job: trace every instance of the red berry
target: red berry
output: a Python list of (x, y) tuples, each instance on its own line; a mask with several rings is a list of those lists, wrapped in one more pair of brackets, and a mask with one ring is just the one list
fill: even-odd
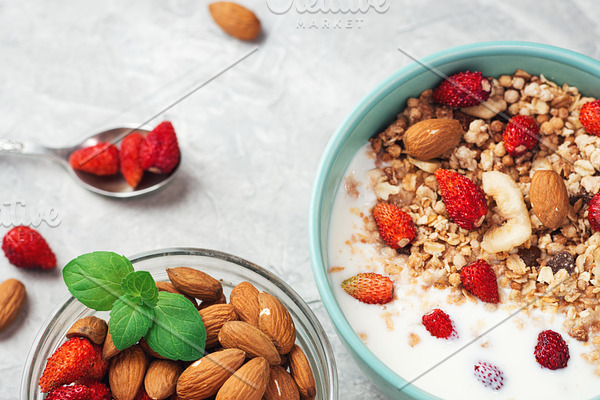
[(144, 138), (140, 133), (136, 132), (130, 134), (122, 141), (119, 156), (120, 154), (120, 162), (121, 172), (129, 185), (133, 188), (137, 187), (142, 178), (144, 170), (142, 167), (140, 157), (140, 150), (141, 144)]
[(86, 386), (82, 385), (73, 385), (71, 386), (62, 386), (54, 389), (48, 393), (46, 400), (92, 400), (90, 389)]
[(47, 392), (59, 386), (69, 384), (79, 380), (86, 379), (96, 359), (96, 350), (88, 339), (77, 337), (73, 337), (60, 346), (47, 361), (45, 368), (39, 382), (40, 388), (43, 393)]
[(523, 115), (516, 115), (510, 119), (505, 128), (503, 135), (504, 147), (509, 154), (516, 157), (524, 154), (529, 150), (530, 150), (537, 144), (539, 135), (539, 127), (535, 120), (532, 117)]
[(596, 100), (584, 104), (581, 109), (579, 119), (582, 125), (588, 134), (592, 134), (600, 137), (600, 100)]
[(401, 248), (407, 245), (416, 235), (416, 231), (411, 217), (394, 204), (384, 203), (379, 203), (373, 208), (372, 213), (378, 228), (381, 238), (390, 246), (395, 249)]
[(460, 274), (461, 281), (465, 289), (484, 302), (493, 303), (499, 303), (499, 295), (496, 276), (490, 265), (484, 260), (479, 259), (461, 269)]
[(169, 121), (164, 121), (152, 130), (141, 143), (140, 152), (141, 164), (143, 169), (158, 173), (169, 173), (178, 165), (180, 158), (180, 152), (175, 131), (172, 125)]
[(496, 366), (492, 364), (484, 362), (479, 361), (474, 366), (474, 374), (478, 380), (484, 384), (487, 387), (494, 390), (499, 390), (503, 385), (504, 375), (502, 371)]
[(534, 354), (537, 362), (543, 367), (553, 370), (565, 368), (570, 357), (568, 346), (560, 334), (551, 330), (544, 330), (538, 336), (538, 342), (535, 347)]
[(56, 266), (56, 257), (44, 238), (35, 230), (26, 226), (18, 226), (11, 229), (4, 237), (2, 243), (2, 248), (10, 263), (18, 267), (29, 269), (36, 268), (46, 270), (54, 269)]
[(485, 194), (477, 185), (467, 178), (453, 171), (441, 169), (438, 169), (435, 174), (446, 209), (449, 215), (457, 225), (464, 229), (471, 230), (477, 229), (483, 222), (488, 210)]
[(111, 392), (107, 385), (97, 380), (86, 380), (80, 384), (87, 386), (91, 393), (89, 400), (111, 400), (112, 396)]
[(111, 175), (116, 174), (119, 170), (119, 157), (117, 148), (113, 145), (109, 143), (98, 143), (97, 145), (84, 148), (74, 151), (69, 158), (69, 163), (73, 169), (82, 171), (101, 176)]
[(343, 281), (341, 286), (348, 294), (364, 303), (371, 304), (386, 304), (393, 300), (393, 283), (390, 278), (376, 273), (360, 273)]
[(588, 204), (588, 220), (592, 229), (597, 230), (595, 231), (600, 231), (600, 192), (594, 195)]
[(153, 400), (147, 393), (145, 389), (144, 385), (142, 385), (139, 390), (134, 399), (135, 400)]
[(491, 85), (489, 81), (483, 77), (481, 71), (473, 72), (468, 71), (459, 73), (450, 76), (434, 89), (433, 94), (433, 98), (435, 102), (455, 107), (467, 107), (476, 105), (487, 100), (491, 91)]
[(458, 338), (458, 335), (454, 327), (453, 323), (448, 314), (443, 311), (439, 309), (433, 309), (430, 313), (423, 315), (422, 322), (425, 327), (430, 334), (435, 337), (445, 339), (453, 338)]

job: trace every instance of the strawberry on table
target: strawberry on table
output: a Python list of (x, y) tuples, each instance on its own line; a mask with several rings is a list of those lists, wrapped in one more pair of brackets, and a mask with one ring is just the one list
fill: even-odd
[(454, 171), (442, 169), (438, 169), (435, 174), (446, 209), (449, 215), (457, 225), (464, 229), (471, 230), (477, 229), (482, 224), (488, 209), (485, 195), (481, 188), (467, 178)]
[(502, 137), (506, 151), (511, 155), (517, 157), (522, 155), (533, 148), (537, 144), (539, 135), (539, 127), (536, 121), (531, 116), (521, 115), (516, 115), (510, 119), (506, 126)]
[(375, 273), (360, 273), (342, 282), (342, 287), (348, 294), (364, 303), (371, 304), (386, 304), (393, 300), (393, 282), (389, 277)]
[(579, 119), (582, 125), (588, 134), (592, 134), (600, 137), (600, 100), (596, 100), (591, 102), (585, 103), (582, 107), (580, 111)]
[(465, 71), (450, 76), (434, 89), (433, 94), (433, 98), (435, 102), (453, 107), (467, 107), (476, 105), (488, 99), (491, 92), (491, 83), (478, 71), (473, 72), (469, 71)]
[(134, 132), (125, 137), (122, 141), (119, 156), (120, 154), (120, 165), (121, 171), (127, 183), (133, 188), (137, 187), (142, 178), (144, 170), (142, 167), (140, 156), (140, 152), (141, 144), (144, 138), (140, 133)]
[(461, 269), (460, 274), (461, 282), (465, 289), (484, 302), (493, 303), (499, 303), (499, 295), (496, 275), (490, 265), (485, 260), (479, 259)]
[(69, 158), (69, 163), (73, 169), (82, 171), (101, 176), (114, 175), (119, 171), (119, 158), (118, 149), (113, 145), (109, 143), (98, 143), (97, 145), (84, 148), (74, 151)]
[(180, 151), (175, 131), (170, 121), (164, 121), (152, 130), (144, 139), (141, 144), (140, 151), (142, 169), (157, 173), (170, 173), (176, 167), (179, 162), (180, 156)]
[(454, 327), (454, 325), (448, 314), (443, 311), (439, 309), (435, 309), (430, 312), (422, 316), (422, 322), (425, 327), (430, 334), (435, 337), (443, 339), (455, 338), (459, 337)]
[(478, 380), (482, 383), (487, 387), (494, 390), (499, 390), (503, 386), (504, 376), (503, 372), (496, 366), (492, 364), (485, 362), (478, 361), (474, 366), (474, 374)]
[(48, 270), (56, 268), (56, 256), (40, 233), (29, 227), (20, 225), (13, 228), (4, 236), (2, 243), (2, 248), (10, 263), (18, 267), (29, 269), (39, 269)]
[(74, 337), (62, 344), (47, 361), (45, 368), (39, 382), (40, 388), (43, 393), (48, 392), (54, 388), (87, 378), (91, 368), (96, 360), (96, 350), (90, 341), (84, 338), (78, 337)]
[(378, 228), (379, 233), (382, 239), (390, 246), (395, 249), (401, 248), (407, 245), (416, 235), (416, 231), (411, 217), (397, 206), (389, 203), (380, 202), (373, 208), (372, 213)]
[(552, 330), (543, 330), (538, 336), (538, 341), (534, 350), (534, 354), (537, 362), (543, 367), (553, 370), (565, 368), (570, 357), (568, 346), (560, 334)]

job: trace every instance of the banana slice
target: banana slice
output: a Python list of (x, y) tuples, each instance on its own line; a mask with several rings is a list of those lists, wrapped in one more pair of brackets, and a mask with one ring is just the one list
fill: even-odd
[(500, 215), (507, 220), (502, 226), (496, 227), (485, 233), (481, 246), (487, 253), (496, 253), (509, 250), (514, 247), (519, 246), (529, 239), (532, 233), (531, 225), (528, 212), (524, 202), (522, 193), (516, 183), (509, 175), (496, 171), (491, 171), (482, 173), (482, 185), (485, 193), (494, 198), (498, 207)]

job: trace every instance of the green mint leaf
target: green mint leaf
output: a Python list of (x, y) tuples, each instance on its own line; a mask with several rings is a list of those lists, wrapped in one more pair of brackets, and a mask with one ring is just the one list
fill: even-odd
[(190, 301), (181, 295), (167, 292), (159, 292), (157, 305), (154, 309), (154, 323), (145, 337), (150, 347), (162, 356), (174, 360), (193, 361), (199, 359), (204, 355), (206, 332), (201, 318), (197, 310)]
[(122, 279), (134, 270), (130, 261), (126, 257), (110, 252), (100, 251), (84, 254), (78, 257), (69, 262), (63, 269), (63, 278), (70, 292), (76, 298), (87, 307), (100, 311), (107, 311), (111, 309), (115, 301), (124, 294), (121, 284)]
[(158, 290), (155, 282), (150, 273), (146, 271), (135, 271), (128, 274), (121, 283), (121, 287), (126, 294), (136, 298), (140, 298), (143, 302), (152, 306), (155, 306), (158, 300)]
[(126, 294), (115, 301), (111, 313), (110, 311), (109, 330), (115, 347), (120, 350), (125, 349), (137, 343), (148, 331), (152, 325), (154, 315), (152, 306), (144, 303), (140, 298)]

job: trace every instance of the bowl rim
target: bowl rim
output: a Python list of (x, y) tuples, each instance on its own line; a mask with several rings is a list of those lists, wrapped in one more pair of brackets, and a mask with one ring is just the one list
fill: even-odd
[(354, 331), (345, 317), (329, 284), (327, 268), (323, 263), (323, 255), (321, 251), (321, 244), (323, 237), (320, 230), (322, 223), (320, 208), (323, 204), (325, 193), (325, 183), (329, 176), (329, 171), (340, 154), (342, 145), (368, 113), (384, 98), (399, 86), (423, 72), (425, 68), (431, 66), (435, 67), (475, 56), (479, 57), (505, 55), (535, 57), (569, 65), (595, 76), (600, 76), (600, 62), (592, 58), (570, 50), (555, 46), (533, 42), (519, 41), (486, 41), (457, 46), (433, 53), (398, 69), (376, 86), (354, 107), (333, 134), (325, 148), (318, 165), (310, 196), (308, 222), (308, 235), (310, 258), (316, 285), (331, 321), (345, 345), (353, 350), (356, 357), (387, 382), (406, 394), (419, 399), (438, 399), (402, 378), (374, 355)]
[[(170, 256), (199, 256), (215, 258), (241, 266), (261, 276), (274, 284), (288, 296), (300, 309), (315, 330), (324, 354), (328, 372), (331, 378), (331, 386), (326, 394), (328, 399), (337, 399), (339, 395), (337, 368), (333, 350), (327, 334), (319, 320), (310, 307), (296, 291), (282, 279), (270, 271), (254, 263), (240, 257), (221, 251), (203, 248), (185, 247), (171, 247), (137, 253), (127, 258), (134, 264), (143, 261), (159, 257)], [(49, 334), (50, 328), (55, 325), (56, 317), (79, 301), (70, 294), (67, 294), (60, 300), (42, 324), (36, 335), (32, 345), (28, 352), (22, 373), (20, 391), (20, 398), (25, 399), (27, 388), (34, 372), (31, 367), (33, 358), (37, 352), (40, 344)]]

